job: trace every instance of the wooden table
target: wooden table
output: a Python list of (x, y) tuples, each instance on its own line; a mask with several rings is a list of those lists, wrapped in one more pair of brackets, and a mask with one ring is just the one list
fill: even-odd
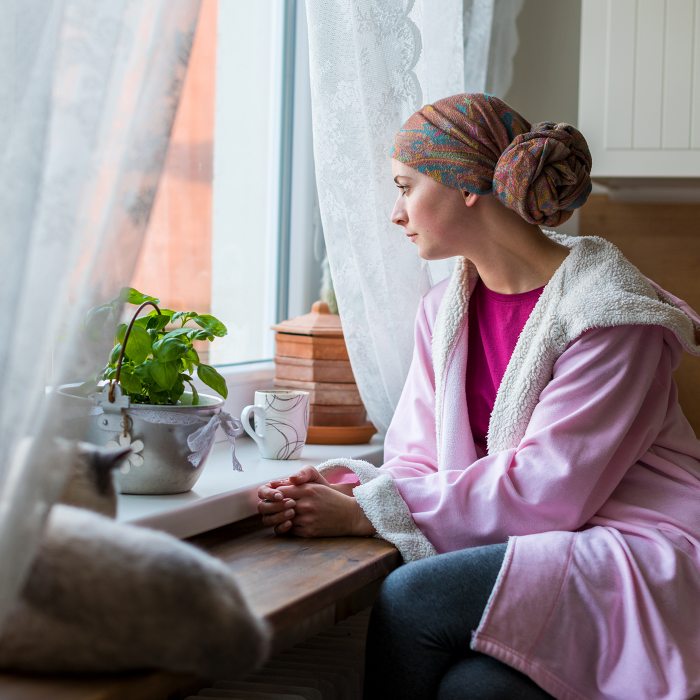
[[(276, 537), (270, 528), (263, 527), (257, 516), (192, 538), (190, 542), (225, 562), (236, 574), (240, 586), (254, 611), (267, 619), (276, 633), (282, 632), (387, 575), (401, 564), (401, 558), (394, 546), (375, 538), (328, 538), (311, 540), (293, 537)], [(39, 678), (0, 674), (0, 700), (173, 700), (190, 694), (203, 684), (190, 676), (159, 672), (88, 678)]]

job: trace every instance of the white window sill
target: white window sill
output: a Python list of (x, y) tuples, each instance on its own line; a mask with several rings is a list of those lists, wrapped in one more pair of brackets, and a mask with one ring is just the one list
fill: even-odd
[(236, 441), (236, 454), (243, 467), (244, 472), (237, 472), (232, 469), (229, 441), (216, 442), (200, 478), (191, 492), (162, 496), (119, 495), (117, 520), (167, 532), (179, 538), (185, 538), (229, 524), (256, 514), (257, 488), (273, 479), (287, 477), (306, 464), (315, 466), (333, 457), (345, 457), (365, 460), (379, 467), (383, 460), (383, 440), (376, 435), (369, 444), (357, 445), (306, 445), (299, 460), (267, 460), (260, 457), (256, 444), (247, 436)]

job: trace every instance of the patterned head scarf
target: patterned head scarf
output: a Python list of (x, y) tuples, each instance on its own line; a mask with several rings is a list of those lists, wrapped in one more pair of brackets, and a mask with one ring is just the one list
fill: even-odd
[(584, 204), (591, 190), (590, 172), (591, 155), (583, 135), (573, 125), (544, 122), (532, 125), (517, 112), (495, 96), (480, 94), (460, 94), (440, 100), (419, 110), (406, 122), (395, 138), (391, 157), (449, 186), (481, 195), (493, 192), (505, 206), (515, 211), (529, 223), (554, 227), (567, 220), (576, 208)]

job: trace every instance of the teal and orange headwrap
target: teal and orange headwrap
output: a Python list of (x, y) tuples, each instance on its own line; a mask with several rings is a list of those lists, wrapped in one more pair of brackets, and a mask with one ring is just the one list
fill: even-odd
[(395, 138), (391, 157), (449, 186), (481, 195), (493, 192), (504, 205), (515, 211), (530, 223), (555, 227), (569, 218), (575, 209), (583, 205), (591, 190), (591, 155), (584, 137), (576, 128), (568, 124), (547, 122), (532, 125), (501, 100), (491, 95), (477, 94), (461, 94), (440, 100), (419, 110), (406, 122)]

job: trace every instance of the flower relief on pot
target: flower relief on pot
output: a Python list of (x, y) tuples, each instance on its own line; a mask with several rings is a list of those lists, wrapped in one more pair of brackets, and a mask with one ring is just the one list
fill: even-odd
[[(99, 335), (105, 322), (110, 315), (115, 319), (123, 303), (139, 305), (130, 323), (117, 325), (115, 341), (107, 365), (79, 388), (63, 388), (60, 392), (76, 401), (93, 402), (87, 441), (115, 449), (131, 448), (131, 453), (117, 476), (120, 492), (128, 494), (169, 494), (190, 491), (198, 479), (214, 443), (216, 430), (220, 427), (231, 443), (233, 470), (243, 470), (235, 455), (235, 439), (244, 433), (241, 422), (222, 409), (228, 390), (225, 381), (215, 368), (203, 363), (195, 346), (228, 334), (225, 325), (212, 316), (191, 311), (176, 312), (158, 307), (159, 300), (125, 287), (117, 298), (88, 312), (84, 328), (95, 337)], [(193, 383), (195, 370), (200, 381), (220, 395), (200, 394)], [(154, 307), (148, 314), (139, 317), (139, 313), (147, 306)]]
[(144, 463), (144, 458), (140, 453), (144, 448), (144, 444), (142, 440), (137, 440), (132, 443), (132, 439), (129, 433), (119, 435), (119, 443), (111, 439), (105, 446), (110, 449), (129, 448), (131, 451), (122, 465), (119, 470), (124, 474), (128, 474), (132, 467), (141, 467)]

